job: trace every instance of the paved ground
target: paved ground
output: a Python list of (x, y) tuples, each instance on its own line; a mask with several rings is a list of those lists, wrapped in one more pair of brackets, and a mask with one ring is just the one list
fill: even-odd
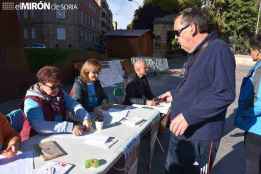
[[(237, 106), (235, 102), (228, 108), (227, 119), (225, 129), (225, 134), (222, 139), (215, 163), (214, 170), (214, 174), (224, 174), (229, 173), (234, 174), (244, 174), (244, 157), (243, 146), (242, 139), (243, 141), (242, 133), (239, 129), (235, 129), (233, 125), (234, 112), (234, 108)], [(154, 94), (158, 95), (169, 89), (174, 88), (181, 78), (181, 77), (177, 70), (175, 73), (169, 74), (165, 74), (159, 75), (150, 79), (151, 84)], [(163, 168), (165, 160), (168, 143), (168, 131), (167, 131), (160, 135), (160, 140), (165, 149), (165, 153), (162, 153), (160, 149), (158, 144), (156, 144), (155, 155), (153, 161), (152, 170), (152, 174), (159, 174), (163, 173)], [(236, 83), (237, 91), (237, 97), (240, 87), (242, 78), (247, 72), (249, 68), (252, 63), (244, 56), (239, 56), (238, 61), (236, 72), (236, 76), (237, 84)], [(15, 108), (18, 104), (20, 100), (13, 100), (5, 103), (0, 103), (0, 111), (6, 113)], [(184, 59), (177, 59), (170, 62), (170, 67), (179, 70), (182, 66)]]

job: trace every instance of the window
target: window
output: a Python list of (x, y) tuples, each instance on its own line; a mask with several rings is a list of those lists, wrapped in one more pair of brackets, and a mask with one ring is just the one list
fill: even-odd
[(65, 32), (65, 28), (59, 27), (61, 28), (57, 28), (57, 40), (65, 40), (66, 36)]
[(58, 10), (57, 8), (56, 13), (56, 18), (59, 19), (65, 19), (65, 10), (59, 10), (61, 9)]
[(84, 20), (84, 16), (82, 15), (84, 15), (82, 11), (80, 13), (80, 24), (81, 24), (85, 23), (83, 22)]
[(36, 37), (36, 35), (35, 28), (32, 28), (31, 33), (32, 40), (33, 39), (37, 38)]
[(84, 40), (84, 35), (83, 31), (80, 31), (80, 40)]
[(28, 39), (28, 33), (27, 28), (24, 28), (24, 39)]
[(28, 11), (26, 10), (24, 10), (23, 13), (24, 18), (27, 19), (28, 17)]

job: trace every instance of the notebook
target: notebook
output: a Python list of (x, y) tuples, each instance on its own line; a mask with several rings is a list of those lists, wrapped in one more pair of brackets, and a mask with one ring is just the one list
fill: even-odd
[(56, 141), (45, 141), (47, 142), (43, 142), (39, 144), (38, 145), (38, 149), (41, 155), (44, 160), (50, 160), (61, 156), (66, 155), (66, 152), (60, 147)]

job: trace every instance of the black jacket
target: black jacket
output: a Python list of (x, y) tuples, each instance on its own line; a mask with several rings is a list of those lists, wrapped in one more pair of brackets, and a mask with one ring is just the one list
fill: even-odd
[(140, 78), (136, 75), (130, 79), (128, 83), (126, 89), (126, 94), (124, 102), (125, 105), (138, 104), (145, 104), (146, 102), (146, 100), (152, 100), (154, 97), (147, 79), (145, 75), (141, 78)]

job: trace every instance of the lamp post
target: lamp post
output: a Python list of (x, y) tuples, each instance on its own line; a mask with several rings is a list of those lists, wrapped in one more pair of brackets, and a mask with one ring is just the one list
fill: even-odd
[(257, 21), (255, 34), (257, 35), (259, 28), (260, 15), (261, 9), (261, 0), (259, 2), (259, 8)]

